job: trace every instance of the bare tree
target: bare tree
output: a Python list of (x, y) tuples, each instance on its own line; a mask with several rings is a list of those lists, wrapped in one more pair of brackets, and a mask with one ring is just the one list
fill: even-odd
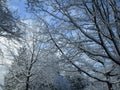
[[(22, 29), (21, 31), (19, 27), (21, 23), (20, 22), (19, 17), (9, 10), (6, 4), (7, 2), (7, 0), (1, 0), (0, 3), (0, 13), (1, 11), (0, 16), (1, 16), (0, 19), (0, 35), (1, 37), (12, 38), (20, 37), (21, 33), (22, 35)], [(19, 26), (18, 24), (19, 22)]]
[[(79, 72), (83, 72), (89, 76), (97, 80), (102, 82), (109, 83), (108, 86), (109, 90), (112, 90), (111, 84), (115, 82), (109, 80), (108, 76), (111, 76), (107, 74), (109, 73), (110, 74), (114, 69), (112, 68), (105, 72), (100, 72), (95, 70), (95, 69), (91, 71), (98, 72), (104, 74), (106, 78), (105, 79), (101, 79), (100, 77), (95, 76), (88, 72), (86, 68), (82, 68), (81, 65), (76, 65), (73, 60), (73, 59), (78, 60), (72, 57), (80, 57), (81, 50), (86, 56), (87, 54), (87, 58), (96, 62), (99, 67), (98, 63), (102, 65), (102, 67), (107, 66), (108, 63), (112, 63), (119, 66), (120, 64), (120, 33), (119, 29), (120, 25), (120, 14), (119, 7), (120, 9), (119, 0), (101, 0), (103, 1), (95, 0), (80, 0), (82, 1), (76, 0), (51, 0), (53, 1), (47, 0), (28, 0), (28, 9), (33, 13), (39, 18), (44, 16), (44, 20), (48, 21), (46, 27), (47, 25), (48, 32), (51, 38), (51, 39), (60, 52), (64, 58), (76, 68)], [(92, 69), (92, 67), (96, 68), (97, 67), (92, 66), (93, 62), (90, 69)], [(84, 64), (84, 66), (88, 65), (89, 64)]]
[[(58, 25), (61, 23), (61, 24), (64, 28), (64, 24), (68, 24), (73, 26), (72, 27), (71, 29), (78, 29), (86, 38), (90, 40), (89, 42), (96, 44), (100, 47), (102, 51), (100, 53), (96, 53), (92, 51), (87, 51), (87, 50), (83, 48), (83, 50), (93, 56), (107, 58), (113, 61), (119, 65), (120, 63), (119, 59), (120, 57), (119, 52), (120, 52), (119, 48), (120, 44), (119, 39), (119, 5), (119, 1), (109, 0), (111, 1), (107, 0), (102, 1), (94, 0), (84, 1), (86, 0), (81, 1), (77, 1), (71, 0), (67, 2), (67, 0), (63, 1), (59, 0), (54, 0), (50, 2), (49, 0), (47, 1), (42, 1), (40, 0), (36, 1), (32, 0), (28, 0), (28, 4), (33, 12), (37, 10), (40, 12), (45, 12), (50, 15), (54, 17), (54, 19), (58, 19), (58, 22), (56, 21)], [(51, 10), (48, 9), (50, 8), (51, 6)], [(66, 30), (65, 27), (64, 30)], [(49, 8), (45, 8), (48, 7), (49, 7)], [(60, 20), (61, 22), (59, 22)], [(51, 23), (50, 21), (49, 23)], [(44, 6), (45, 5), (47, 6)], [(104, 53), (101, 53), (102, 52)]]
[[(32, 90), (37, 90), (42, 89), (40, 90), (47, 88), (50, 90), (51, 87), (52, 89), (52, 84), (54, 80), (53, 79), (56, 74), (57, 70), (58, 70), (56, 66), (57, 66), (56, 62), (55, 62), (57, 58), (54, 54), (55, 53), (50, 53), (47, 49), (49, 48), (45, 46), (47, 44), (44, 44), (44, 38), (46, 41), (46, 36), (43, 35), (45, 34), (41, 34), (40, 27), (37, 27), (32, 24), (32, 28), (29, 27), (26, 31), (26, 36), (24, 36), (24, 39), (20, 45), (19, 49), (16, 51), (18, 52), (10, 51), (12, 55), (13, 59), (13, 62), (10, 69), (9, 68), (9, 73), (7, 75), (5, 79), (5, 90), (17, 89)], [(35, 29), (36, 27), (36, 30), (33, 30)], [(34, 29), (32, 29), (33, 27)]]

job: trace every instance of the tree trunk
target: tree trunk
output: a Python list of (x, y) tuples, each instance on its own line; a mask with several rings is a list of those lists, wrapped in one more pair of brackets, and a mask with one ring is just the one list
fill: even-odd
[(107, 82), (108, 90), (113, 90), (112, 85), (111, 83)]
[(29, 90), (29, 77), (27, 77), (26, 84), (26, 89), (24, 90)]

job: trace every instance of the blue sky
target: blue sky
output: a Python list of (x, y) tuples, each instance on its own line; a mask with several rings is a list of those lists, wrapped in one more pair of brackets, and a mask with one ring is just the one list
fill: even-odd
[(21, 19), (24, 19), (32, 17), (32, 14), (26, 12), (26, 6), (27, 8), (26, 1), (27, 0), (9, 0), (8, 5), (11, 11), (16, 11), (18, 15), (19, 15)]

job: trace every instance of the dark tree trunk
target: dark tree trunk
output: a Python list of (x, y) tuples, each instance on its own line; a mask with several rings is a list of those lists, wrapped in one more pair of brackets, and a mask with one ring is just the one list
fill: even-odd
[(107, 82), (108, 90), (113, 90), (112, 85), (111, 83)]
[(29, 77), (27, 77), (26, 84), (26, 89), (24, 90), (29, 90)]

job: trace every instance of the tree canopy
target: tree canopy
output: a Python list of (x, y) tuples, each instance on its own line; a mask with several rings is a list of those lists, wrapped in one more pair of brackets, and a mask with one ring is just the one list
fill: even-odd
[(0, 36), (8, 38), (16, 38), (22, 35), (21, 42), (17, 42), (16, 47), (11, 46), (16, 49), (16, 51), (12, 49), (8, 46), (9, 57), (13, 62), (10, 67), (8, 72), (5, 77), (5, 81), (4, 90), (22, 90), (20, 89), (27, 90), (118, 90), (120, 87), (120, 9), (120, 0), (26, 0), (26, 11), (33, 16), (29, 19), (21, 20), (16, 14), (11, 12), (8, 8), (5, 1), (0, 1), (0, 11), (3, 13), (0, 13), (1, 17), (0, 18), (1, 22), (0, 23)]

